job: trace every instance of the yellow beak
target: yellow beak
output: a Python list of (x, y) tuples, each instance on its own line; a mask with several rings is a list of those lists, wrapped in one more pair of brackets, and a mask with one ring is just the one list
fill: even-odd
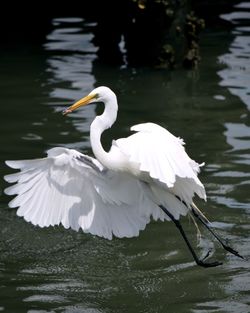
[(92, 95), (88, 95), (82, 98), (69, 107), (63, 111), (63, 115), (68, 115), (66, 114), (70, 113), (75, 110), (81, 106), (85, 106), (85, 105), (89, 104), (89, 103), (92, 99), (97, 98), (97, 95), (95, 94), (90, 94)]

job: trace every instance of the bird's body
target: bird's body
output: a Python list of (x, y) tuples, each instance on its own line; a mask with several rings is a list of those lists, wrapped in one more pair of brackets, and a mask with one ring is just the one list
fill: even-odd
[(115, 94), (108, 87), (98, 87), (85, 97), (63, 112), (67, 114), (81, 106), (94, 102), (103, 102), (105, 107), (103, 114), (95, 118), (90, 127), (90, 139), (93, 152), (96, 158), (89, 157), (75, 150), (58, 147), (49, 150), (47, 158), (18, 161), (6, 161), (7, 165), (21, 171), (4, 177), (9, 183), (17, 183), (4, 191), (10, 195), (18, 194), (9, 204), (10, 207), (19, 207), (17, 214), (33, 224), (42, 227), (61, 224), (66, 228), (78, 229), (109, 239), (114, 235), (118, 237), (130, 237), (137, 236), (150, 220), (173, 220), (176, 224), (181, 215), (185, 215), (194, 210), (201, 217), (197, 208), (193, 203), (194, 194), (205, 200), (206, 196), (204, 187), (197, 176), (201, 166), (189, 157), (185, 151), (183, 140), (176, 137), (159, 125), (151, 123), (146, 123), (133, 126), (131, 130), (135, 132), (131, 136), (113, 141), (110, 151), (106, 153), (101, 144), (101, 135), (104, 130), (110, 128), (116, 120), (118, 107)]

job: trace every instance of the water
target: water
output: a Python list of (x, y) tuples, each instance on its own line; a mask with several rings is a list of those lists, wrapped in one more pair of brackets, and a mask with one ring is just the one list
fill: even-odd
[[(117, 93), (120, 105), (119, 119), (112, 129), (103, 136), (104, 145), (108, 148), (112, 139), (128, 135), (130, 125), (151, 120), (160, 124), (186, 140), (188, 153), (198, 162), (207, 162), (200, 176), (206, 187), (208, 198), (208, 203), (197, 202), (212, 221), (221, 236), (230, 240), (230, 244), (244, 256), (244, 261), (224, 252), (204, 230), (199, 252), (203, 256), (209, 248), (213, 249), (212, 257), (223, 262), (223, 266), (209, 269), (203, 269), (195, 265), (181, 238), (171, 223), (152, 222), (137, 238), (107, 240), (57, 227), (45, 229), (34, 227), (16, 216), (16, 210), (7, 208), (8, 197), (2, 193), (6, 183), (1, 180), (0, 217), (1, 232), (0, 243), (0, 312), (85, 312), (89, 313), (110, 312), (190, 312), (194, 313), (231, 312), (249, 312), (250, 295), (249, 257), (250, 245), (249, 232), (250, 136), (249, 110), (250, 106), (249, 91), (250, 72), (249, 41), (249, 26), (245, 19), (247, 2), (235, 7), (235, 12), (221, 16), (235, 24), (232, 32), (207, 32), (202, 39), (202, 62), (199, 70), (192, 72), (180, 69), (170, 72), (146, 69), (111, 68), (99, 65), (96, 59), (96, 49), (91, 42), (93, 26), (80, 18), (54, 19), (52, 30), (43, 46), (19, 46), (15, 51), (1, 50), (0, 92), (1, 102), (0, 126), (1, 130), (0, 176), (10, 172), (3, 163), (5, 159), (16, 159), (40, 157), (52, 146), (63, 146), (79, 149), (85, 153), (91, 153), (89, 138), (89, 126), (94, 116), (102, 109), (90, 106), (64, 118), (60, 113), (65, 107), (99, 85), (108, 85)], [(187, 233), (195, 246), (196, 236), (192, 223), (187, 218), (182, 221)]]

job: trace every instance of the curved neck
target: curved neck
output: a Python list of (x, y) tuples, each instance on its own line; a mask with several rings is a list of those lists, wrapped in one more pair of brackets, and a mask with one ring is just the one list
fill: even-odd
[(109, 153), (104, 150), (101, 143), (101, 136), (104, 130), (108, 129), (109, 128), (113, 125), (116, 120), (118, 107), (116, 98), (115, 96), (110, 99), (109, 100), (104, 102), (105, 106), (105, 107), (104, 111), (102, 115), (96, 117), (92, 123), (90, 129), (90, 139), (93, 152), (98, 161), (99, 161), (105, 166), (109, 168), (110, 166), (110, 162)]

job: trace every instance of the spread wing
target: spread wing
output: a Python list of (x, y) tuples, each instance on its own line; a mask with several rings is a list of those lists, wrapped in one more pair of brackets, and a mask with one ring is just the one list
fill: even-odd
[(182, 139), (176, 137), (161, 126), (151, 123), (146, 123), (133, 126), (131, 130), (136, 132), (136, 133), (127, 138), (118, 139), (115, 143), (122, 153), (127, 155), (132, 164), (139, 164), (140, 171), (147, 173), (156, 181), (165, 185), (165, 187), (183, 200), (189, 205), (192, 203), (192, 199), (195, 193), (199, 195), (200, 198), (206, 199), (205, 189), (203, 185), (200, 181), (197, 176), (200, 170), (200, 165), (190, 158), (185, 151), (184, 147), (184, 143)]
[(120, 237), (128, 237), (137, 236), (140, 230), (144, 229), (151, 216), (155, 219), (166, 219), (163, 213), (151, 200), (147, 198), (143, 183), (127, 174), (117, 173), (106, 169), (95, 159), (80, 153), (75, 150), (63, 148), (53, 148), (48, 151), (48, 157), (40, 159), (17, 161), (5, 161), (9, 167), (20, 170), (19, 172), (5, 176), (5, 180), (14, 184), (6, 189), (5, 193), (9, 195), (18, 195), (9, 203), (9, 207), (18, 207), (17, 214), (33, 224), (42, 227), (52, 226), (61, 224), (66, 228), (70, 227), (75, 230), (81, 229), (85, 232), (111, 239), (113, 235)]

